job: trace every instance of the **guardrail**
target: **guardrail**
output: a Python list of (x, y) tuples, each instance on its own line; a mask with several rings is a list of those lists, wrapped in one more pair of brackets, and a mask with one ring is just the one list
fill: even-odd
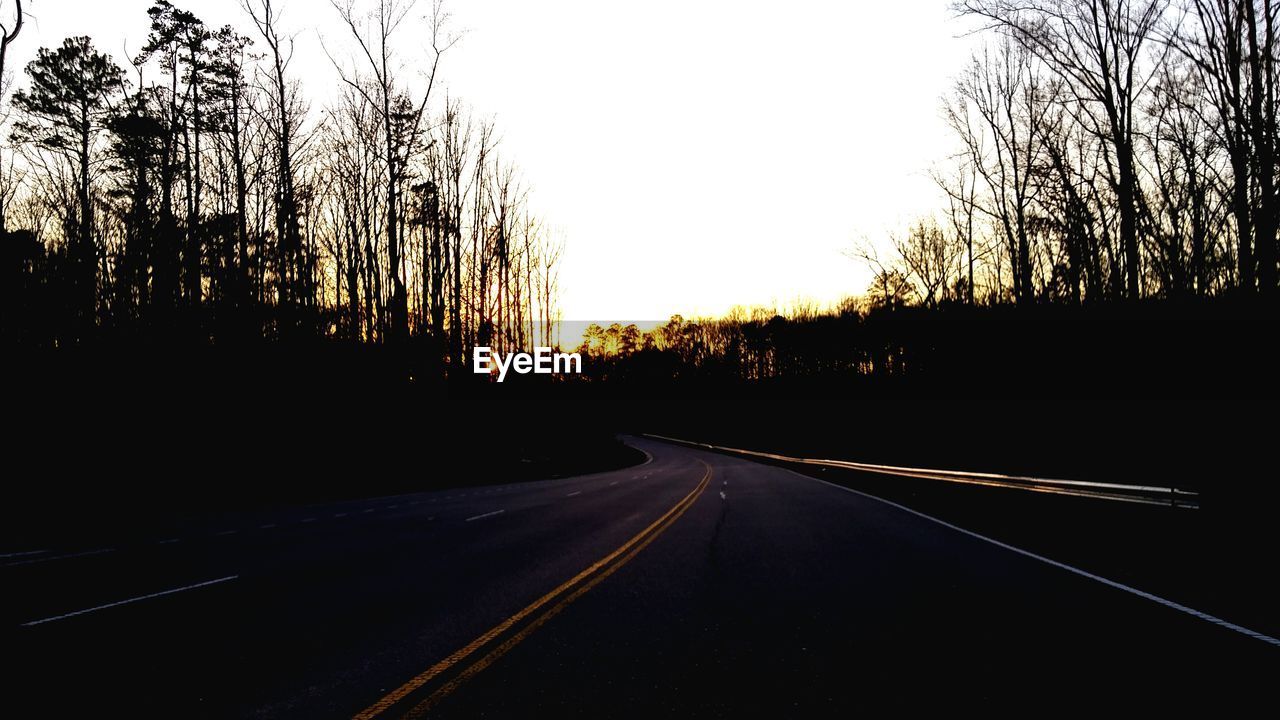
[(1199, 493), (1172, 487), (1039, 478), (988, 473), (930, 469), (863, 463), (849, 461), (796, 457), (716, 445), (645, 433), (646, 437), (705, 449), (790, 463), (821, 466), (956, 483), (997, 487), (1108, 500), (1191, 509), (1199, 509)]

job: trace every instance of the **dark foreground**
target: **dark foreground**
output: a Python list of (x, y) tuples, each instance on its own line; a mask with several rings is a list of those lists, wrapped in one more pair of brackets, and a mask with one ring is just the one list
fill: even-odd
[(939, 707), (1040, 713), (1070, 705), (1098, 710), (1206, 707), (1274, 707), (1274, 680), (1280, 676), (1280, 647), (994, 545), (883, 502), (774, 467), (647, 440), (631, 440), (654, 458), (643, 465), (582, 477), (231, 514), (190, 525), (173, 535), (67, 548), (3, 548), (0, 569), (4, 593), (0, 637), (7, 665), (0, 717), (328, 717), (428, 715), (435, 717), (845, 717), (865, 709)]

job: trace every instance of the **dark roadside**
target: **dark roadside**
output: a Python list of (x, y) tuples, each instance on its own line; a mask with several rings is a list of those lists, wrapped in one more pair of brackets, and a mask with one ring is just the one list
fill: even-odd
[(567, 409), (555, 388), (474, 382), (452, 384), (391, 380), (384, 358), (333, 352), (199, 352), (188, 353), (50, 354), (27, 365), (10, 392), (11, 429), (2, 444), (10, 468), (0, 503), (0, 555), (151, 538), (209, 524), (229, 515), (488, 484), (530, 481), (608, 470), (643, 462), (643, 454), (621, 443), (611, 430)]

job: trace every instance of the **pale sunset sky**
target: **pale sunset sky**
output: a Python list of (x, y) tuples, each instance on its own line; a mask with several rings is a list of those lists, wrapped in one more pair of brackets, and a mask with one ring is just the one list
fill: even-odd
[[(955, 149), (940, 112), (941, 100), (973, 45), (943, 0), (883, 3), (804, 0), (771, 3), (718, 0), (652, 0), (642, 3), (554, 0), (448, 0), (452, 29), (465, 34), (443, 61), (443, 88), (497, 123), (503, 155), (515, 158), (532, 190), (534, 209), (563, 233), (567, 247), (562, 274), (564, 317), (570, 320), (649, 320), (722, 313), (734, 305), (788, 305), (801, 297), (827, 304), (865, 289), (870, 273), (840, 253), (862, 235), (877, 240), (943, 203), (928, 173)], [(121, 63), (146, 41), (150, 0), (27, 0), (28, 21), (8, 60), (18, 87), (24, 84), (22, 69), (40, 46), (57, 46), (66, 36), (86, 34)], [(282, 30), (295, 35), (297, 48), (290, 72), (302, 82), (316, 121), (339, 82), (320, 40), (339, 58), (350, 57), (345, 32), (329, 0), (276, 0), (283, 4)], [(230, 23), (245, 35), (257, 36), (237, 0), (175, 0), (214, 28)], [(424, 23), (414, 19), (399, 34), (397, 46), (410, 78), (420, 67)], [(429, 12), (431, 0), (419, 0), (414, 17)]]

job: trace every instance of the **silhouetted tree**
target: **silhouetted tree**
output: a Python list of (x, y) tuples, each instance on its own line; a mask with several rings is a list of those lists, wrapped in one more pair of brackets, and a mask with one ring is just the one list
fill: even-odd
[(434, 0), (429, 22), (428, 43), (431, 55), (426, 74), (426, 87), (416, 102), (402, 91), (394, 75), (398, 70), (391, 45), (392, 38), (416, 4), (415, 0), (377, 0), (367, 22), (359, 14), (354, 0), (345, 0), (345, 4), (334, 1), (333, 5), (348, 28), (361, 53), (371, 80), (364, 82), (359, 73), (343, 71), (341, 63), (336, 63), (345, 84), (364, 96), (381, 120), (385, 155), (385, 182), (386, 234), (392, 286), (391, 305), (391, 339), (401, 342), (408, 334), (408, 297), (402, 264), (401, 187), (406, 177), (408, 157), (423, 132), (422, 119), (433, 89), (441, 58), (454, 42), (444, 37), (443, 31), (447, 18), (441, 0)]
[(295, 141), (299, 128), (301, 113), (295, 92), (288, 82), (286, 73), (293, 49), (293, 38), (281, 36), (279, 28), (279, 8), (269, 0), (245, 0), (244, 6), (269, 49), (268, 94), (274, 122), (268, 123), (269, 131), (275, 140), (275, 174), (274, 191), (276, 300), (279, 314), (277, 331), (283, 334), (307, 332), (309, 319), (303, 314), (313, 301), (310, 291), (310, 265), (303, 247), (294, 161)]
[[(24, 14), (21, 0), (15, 0), (15, 15), (11, 30), (8, 22), (0, 23), (0, 98), (8, 90), (8, 82), (5, 75), (7, 68), (6, 62), (9, 45), (17, 38), (21, 31), (24, 23)], [(0, 231), (4, 230), (0, 226)]]
[(123, 71), (107, 55), (96, 52), (89, 37), (68, 38), (57, 50), (42, 48), (26, 69), (30, 86), (15, 94), (14, 101), (23, 114), (14, 127), (14, 138), (71, 159), (74, 166), (78, 212), (73, 244), (70, 250), (75, 276), (72, 284), (77, 298), (74, 304), (82, 338), (88, 335), (96, 318), (96, 289), (98, 250), (95, 244), (91, 170), (96, 158), (96, 139), (110, 117), (112, 102), (124, 89)]
[(1143, 212), (1136, 158), (1136, 116), (1140, 97), (1160, 59), (1145, 58), (1166, 3), (1162, 0), (968, 0), (958, 5), (960, 12), (986, 19), (1045, 63), (1046, 67), (1064, 82), (1074, 97), (1069, 106), (1077, 123), (1108, 144), (1112, 153), (1110, 161), (1114, 172), (1109, 179), (1115, 192), (1128, 298), (1139, 298), (1142, 292), (1139, 232), (1139, 217)]

